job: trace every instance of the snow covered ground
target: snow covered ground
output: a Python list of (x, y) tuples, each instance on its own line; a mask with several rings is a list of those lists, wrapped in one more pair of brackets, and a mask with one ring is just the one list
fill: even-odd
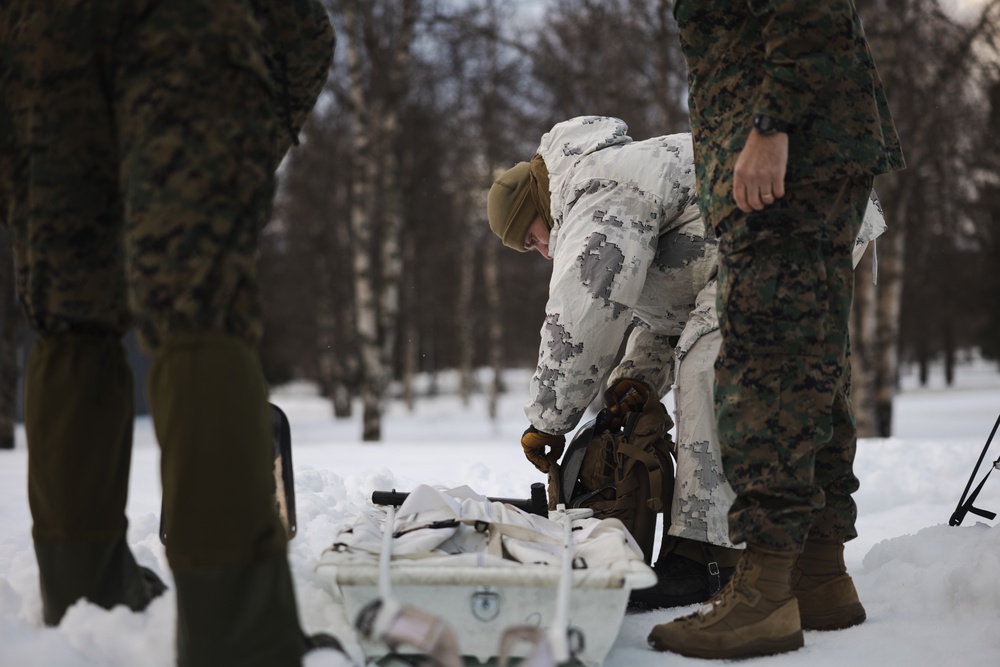
[[(937, 374), (927, 388), (916, 388), (913, 376), (906, 376), (896, 404), (895, 438), (862, 440), (857, 460), (860, 537), (847, 545), (847, 561), (868, 612), (868, 621), (857, 628), (831, 633), (807, 632), (805, 648), (794, 653), (747, 661), (743, 664), (830, 666), (997, 664), (1000, 654), (1000, 527), (971, 514), (959, 528), (947, 524), (1000, 410), (1000, 377), (994, 365), (975, 364), (961, 368), (956, 387), (946, 389)], [(420, 483), (454, 486), (465, 484), (486, 495), (526, 497), (531, 483), (542, 478), (522, 457), (518, 441), (525, 424), (521, 409), (528, 376), (512, 373), (496, 425), (487, 420), (485, 400), (477, 396), (467, 408), (450, 395), (420, 402), (412, 414), (396, 402), (389, 407), (382, 444), (361, 444), (359, 420), (333, 421), (328, 405), (306, 385), (282, 386), (272, 398), (287, 411), (292, 423), (299, 530), (289, 549), (303, 621), (308, 631), (339, 629), (345, 621), (313, 567), (339, 525), (348, 520), (375, 490), (407, 490)], [(173, 664), (174, 598), (170, 591), (142, 614), (119, 608), (108, 612), (83, 602), (73, 606), (59, 628), (43, 627), (26, 494), (26, 453), (22, 431), (15, 451), (0, 451), (0, 666), (69, 667), (166, 667)], [(129, 505), (129, 540), (139, 560), (172, 581), (157, 534), (160, 499), (157, 450), (148, 419), (138, 419)], [(627, 615), (606, 664), (610, 667), (652, 667), (704, 663), (654, 652), (645, 645), (650, 627), (692, 610), (686, 608)], [(1000, 512), (1000, 471), (990, 477), (976, 506)], [(347, 663), (331, 651), (310, 655), (306, 667), (341, 666)], [(1000, 442), (994, 442), (975, 482), (1000, 455)]]

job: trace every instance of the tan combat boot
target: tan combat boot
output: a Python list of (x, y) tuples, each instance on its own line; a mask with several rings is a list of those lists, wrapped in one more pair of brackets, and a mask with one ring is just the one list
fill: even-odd
[(798, 600), (802, 628), (812, 630), (835, 630), (847, 628), (862, 623), (866, 618), (866, 612), (860, 601), (852, 579), (847, 573), (843, 557), (844, 543), (807, 541), (795, 565), (792, 576), (792, 593)]
[(669, 651), (692, 657), (719, 659), (732, 659), (774, 654), (795, 650), (803, 646), (803, 635), (799, 617), (798, 603), (791, 593), (791, 574), (797, 553), (774, 551), (748, 544), (732, 578), (724, 589), (694, 614), (654, 627), (648, 639), (650, 645), (656, 650)]

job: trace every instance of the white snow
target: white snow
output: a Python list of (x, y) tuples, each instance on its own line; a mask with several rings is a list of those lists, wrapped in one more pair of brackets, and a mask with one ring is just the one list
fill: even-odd
[[(997, 664), (1000, 653), (1000, 527), (970, 513), (960, 528), (947, 524), (1000, 411), (1000, 376), (995, 365), (976, 363), (961, 367), (955, 387), (945, 389), (938, 371), (927, 388), (916, 388), (914, 376), (907, 375), (895, 404), (895, 438), (861, 440), (856, 467), (862, 486), (857, 495), (860, 537), (847, 545), (846, 559), (869, 615), (866, 624), (832, 633), (806, 632), (806, 647), (792, 654), (749, 660), (743, 664), (833, 666)], [(527, 374), (509, 374), (497, 425), (488, 421), (485, 399), (477, 395), (467, 407), (450, 395), (421, 400), (411, 414), (399, 402), (389, 405), (382, 443), (361, 443), (359, 418), (336, 422), (327, 403), (308, 385), (297, 384), (276, 389), (272, 399), (287, 411), (292, 424), (299, 532), (289, 548), (303, 624), (308, 631), (342, 631), (348, 622), (313, 569), (338, 525), (348, 520), (375, 490), (408, 490), (417, 484), (468, 485), (482, 494), (526, 498), (531, 483), (544, 480), (522, 457), (518, 439), (525, 425), (521, 407), (526, 396)], [(73, 606), (58, 629), (43, 626), (26, 493), (26, 454), (23, 430), (14, 451), (0, 451), (0, 666), (50, 667), (166, 667), (174, 664), (174, 595), (169, 591), (142, 613), (131, 613), (122, 608), (106, 611), (83, 601)], [(171, 578), (157, 534), (160, 500), (157, 450), (148, 418), (136, 422), (129, 507), (129, 541), (139, 561), (157, 571), (169, 585)], [(627, 615), (606, 664), (612, 667), (647, 667), (706, 663), (651, 651), (645, 641), (651, 627), (694, 609), (685, 608)], [(1000, 512), (1000, 474), (989, 477), (977, 507)], [(341, 667), (348, 662), (334, 652), (311, 653), (305, 667)], [(988, 453), (975, 484), (1000, 455), (999, 440)]]

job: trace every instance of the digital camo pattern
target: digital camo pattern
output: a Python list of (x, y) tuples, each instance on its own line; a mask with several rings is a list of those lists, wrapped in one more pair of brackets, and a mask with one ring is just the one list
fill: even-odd
[(142, 343), (151, 350), (171, 331), (212, 330), (228, 332), (256, 345), (261, 333), (256, 266), (258, 235), (267, 217), (273, 190), (273, 172), (322, 85), (332, 54), (332, 32), (322, 7), (306, 0), (264, 3), (260, 0), (182, 0), (175, 2), (132, 1), (8, 0), (0, 9), (0, 125), (9, 148), (0, 159), (0, 215), (12, 228), (18, 264), (18, 291), (32, 326), (43, 335), (66, 332), (121, 335), (134, 318)]
[[(876, 192), (872, 190), (859, 233), (855, 241), (852, 251), (852, 265), (856, 268), (869, 244), (886, 231), (887, 227), (881, 203), (877, 196)], [(874, 261), (876, 268), (878, 263)]]
[(694, 166), (689, 134), (677, 134), (635, 142), (628, 137), (626, 123), (611, 117), (580, 117), (560, 123), (543, 137), (538, 151), (548, 167), (553, 221), (549, 250), (554, 261), (537, 368), (531, 383), (532, 400), (525, 408), (529, 421), (540, 431), (562, 434), (574, 428), (597, 393), (602, 379), (611, 368), (629, 325), (635, 323), (625, 357), (613, 376), (644, 380), (663, 396), (673, 379), (673, 338), (683, 334), (698, 296), (716, 273), (715, 240), (706, 238), (694, 190)]
[[(717, 282), (713, 279), (699, 295), (694, 309), (675, 348), (673, 393), (675, 405), (674, 420), (676, 424), (676, 477), (668, 531), (670, 535), (721, 546), (734, 547), (730, 539), (727, 511), (735, 499), (735, 493), (725, 477), (714, 411), (715, 362), (721, 342), (715, 306)], [(873, 189), (860, 232), (855, 240), (852, 266), (856, 266), (867, 244), (885, 231), (886, 227), (880, 205)]]
[[(727, 512), (736, 495), (726, 479), (717, 435), (713, 399), (715, 374), (713, 366), (722, 340), (717, 328), (678, 344), (676, 359), (676, 379), (673, 386), (675, 405), (676, 441), (676, 476), (668, 531), (670, 535), (727, 547), (734, 546), (730, 540)], [(710, 287), (699, 298), (697, 312), (707, 312), (710, 307), (714, 317), (715, 284), (714, 280)]]
[(799, 550), (808, 536), (826, 541), (843, 541), (855, 537), (856, 506), (851, 496), (859, 486), (852, 467), (856, 449), (856, 429), (851, 405), (848, 327), (854, 284), (852, 251), (870, 195), (871, 177), (797, 186), (786, 193), (782, 207), (759, 212), (764, 224), (783, 225), (789, 219), (813, 226), (826, 224), (829, 240), (804, 240), (791, 235), (742, 246), (738, 252), (720, 252), (718, 308), (722, 345), (716, 364), (716, 406), (718, 431), (726, 476), (738, 496), (730, 509), (730, 538), (737, 543), (747, 541), (778, 550)]
[[(699, 202), (707, 221), (719, 236), (719, 315), (723, 344), (716, 365), (717, 422), (727, 477), (738, 495), (730, 512), (730, 537), (736, 544), (747, 540), (777, 549), (798, 550), (808, 535), (833, 541), (853, 538), (856, 511), (851, 495), (858, 485), (852, 470), (856, 439), (850, 404), (847, 323), (853, 289), (852, 255), (873, 175), (903, 168), (904, 161), (886, 99), (859, 18), (851, 0), (816, 3), (811, 0), (678, 0), (673, 7), (689, 72), (689, 101), (698, 167)], [(786, 196), (763, 211), (743, 214), (732, 197), (733, 167), (751, 129), (754, 114), (767, 114), (790, 125)]]
[[(630, 143), (623, 122), (608, 118), (584, 118), (563, 122), (544, 137), (539, 151), (549, 166), (554, 228), (550, 245), (554, 269), (537, 370), (532, 382), (533, 399), (525, 410), (534, 427), (553, 434), (571, 429), (600, 388), (598, 384), (613, 362), (630, 321), (635, 323), (622, 362), (612, 371), (610, 381), (623, 377), (643, 379), (663, 396), (671, 386), (675, 392), (677, 436), (677, 468), (669, 531), (672, 535), (723, 546), (732, 546), (726, 512), (736, 495), (725, 479), (716, 427), (713, 399), (714, 363), (719, 344), (716, 295), (714, 239), (704, 237), (704, 226), (691, 195), (690, 135), (678, 135)], [(857, 239), (876, 237), (885, 228), (880, 209), (869, 204), (865, 230)]]
[[(525, 408), (529, 419), (536, 429), (553, 434), (571, 431), (600, 389), (600, 378), (611, 368), (629, 324), (634, 323), (622, 363), (612, 371), (611, 382), (621, 377), (641, 379), (664, 395), (674, 380), (674, 345), (680, 358), (703, 335), (718, 328), (714, 300), (701, 298), (707, 289), (714, 291), (716, 240), (706, 236), (695, 198), (690, 134), (676, 134), (633, 143), (622, 120), (605, 117), (582, 117), (560, 123), (543, 137), (539, 150), (549, 171), (553, 225), (550, 241), (553, 271), (537, 369), (531, 385), (533, 399)], [(885, 227), (880, 206), (869, 206), (858, 244), (880, 235)]]
[(690, 117), (696, 146), (700, 203), (710, 224), (716, 229), (735, 207), (731, 196), (733, 167), (752, 125), (754, 114), (767, 114), (791, 125), (786, 183), (796, 183), (878, 174), (903, 168), (904, 162), (887, 101), (857, 13), (851, 0), (816, 2), (812, 0), (677, 0), (674, 11), (689, 72)]

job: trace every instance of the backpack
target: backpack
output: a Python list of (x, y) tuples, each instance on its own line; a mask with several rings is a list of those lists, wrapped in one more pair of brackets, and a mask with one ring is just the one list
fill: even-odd
[(598, 519), (615, 518), (620, 520), (641, 548), (646, 563), (651, 564), (657, 513), (664, 512), (668, 522), (674, 484), (674, 466), (671, 454), (672, 440), (669, 432), (674, 423), (656, 395), (651, 394), (641, 410), (629, 412), (621, 427), (614, 429), (611, 412), (606, 408), (579, 429), (566, 451), (560, 463), (551, 467), (549, 478), (549, 509), (554, 510), (559, 502), (569, 508), (590, 508)]

